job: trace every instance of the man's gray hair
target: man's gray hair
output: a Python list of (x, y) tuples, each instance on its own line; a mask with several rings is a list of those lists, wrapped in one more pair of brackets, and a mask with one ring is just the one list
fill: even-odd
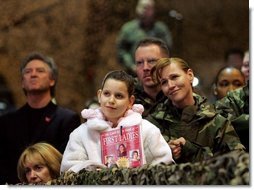
[(42, 61), (49, 66), (51, 74), (52, 79), (55, 80), (55, 85), (51, 87), (50, 92), (51, 92), (51, 96), (54, 97), (55, 95), (55, 87), (57, 82), (58, 74), (58, 70), (56, 65), (53, 59), (54, 58), (48, 57), (46, 56), (41, 53), (37, 52), (32, 52), (22, 60), (20, 67), (20, 71), (23, 76), (23, 73), (26, 66), (30, 61), (35, 60), (40, 60)]

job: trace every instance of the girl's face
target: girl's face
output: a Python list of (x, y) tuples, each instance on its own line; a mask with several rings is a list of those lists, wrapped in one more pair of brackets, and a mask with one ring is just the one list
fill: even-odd
[(162, 69), (160, 82), (161, 84), (161, 88), (164, 94), (172, 101), (173, 105), (174, 105), (179, 108), (183, 108), (188, 105), (192, 105), (194, 104), (193, 100), (194, 101), (192, 93), (192, 83), (194, 76), (192, 70), (190, 69), (186, 72), (182, 70), (178, 64), (174, 62), (171, 63), (171, 64), (167, 66)]
[(34, 162), (27, 162), (25, 165), (25, 170), (26, 178), (29, 184), (30, 183), (35, 183), (33, 184), (40, 183), (45, 183), (52, 179), (49, 171), (48, 167), (42, 164), (41, 164)]
[(124, 116), (125, 112), (132, 107), (133, 104), (135, 99), (134, 96), (129, 97), (128, 92), (127, 85), (122, 81), (117, 80), (113, 79), (107, 79), (104, 85), (103, 89), (100, 89), (97, 94), (98, 94), (98, 98), (101, 108), (102, 111), (106, 119), (106, 120), (110, 121), (116, 126), (119, 119)]
[(218, 81), (216, 85), (216, 88), (214, 94), (218, 97), (216, 98), (220, 99), (226, 96), (227, 94), (227, 92), (231, 91), (243, 86), (245, 83), (244, 77), (242, 75), (237, 69), (233, 68), (226, 68), (226, 69), (222, 71), (218, 79)]

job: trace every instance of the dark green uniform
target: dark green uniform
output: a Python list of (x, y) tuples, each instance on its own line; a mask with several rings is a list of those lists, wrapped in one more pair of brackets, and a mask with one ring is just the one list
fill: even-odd
[(207, 103), (206, 99), (196, 94), (193, 94), (195, 99), (195, 105), (186, 107), (182, 110), (178, 109), (172, 105), (171, 101), (167, 100), (163, 103), (158, 104), (155, 111), (146, 118), (160, 128), (162, 134), (167, 142), (172, 139), (176, 139), (182, 137), (186, 138), (186, 144), (182, 148), (181, 158), (174, 160), (178, 163), (189, 162), (193, 162), (200, 161), (218, 154), (221, 154), (235, 149), (239, 149), (243, 150), (244, 146), (240, 142), (239, 138), (236, 133), (229, 120), (220, 115), (216, 113), (213, 105)]
[(231, 122), (235, 129), (242, 143), (246, 148), (247, 151), (249, 151), (249, 83), (248, 81), (247, 85), (241, 88), (228, 92), (227, 96), (220, 100), (216, 101), (215, 106), (216, 104), (216, 110), (222, 115), (227, 118), (231, 120)]

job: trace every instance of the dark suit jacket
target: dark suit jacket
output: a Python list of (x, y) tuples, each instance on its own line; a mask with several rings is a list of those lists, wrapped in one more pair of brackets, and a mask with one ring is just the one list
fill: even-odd
[[(28, 146), (35, 143), (43, 141), (49, 143), (59, 150), (62, 154), (64, 151), (66, 146), (69, 139), (69, 134), (76, 128), (80, 125), (80, 118), (78, 114), (68, 109), (63, 108), (50, 102), (45, 108), (39, 109), (33, 109), (27, 104), (22, 107), (16, 111), (4, 115), (0, 117), (0, 184), (15, 184), (19, 182), (17, 175), (17, 163), (20, 156), (24, 149)], [(40, 118), (38, 120), (34, 118), (35, 114), (36, 112), (36, 118)], [(33, 124), (30, 120), (34, 120)]]

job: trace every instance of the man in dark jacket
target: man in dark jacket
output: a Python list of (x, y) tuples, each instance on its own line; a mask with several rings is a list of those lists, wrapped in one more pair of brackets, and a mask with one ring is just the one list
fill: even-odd
[(27, 103), (16, 111), (0, 116), (0, 184), (14, 184), (19, 183), (17, 176), (17, 163), (20, 155), (27, 146), (42, 141), (49, 143), (63, 153), (69, 138), (69, 134), (77, 127), (80, 125), (80, 118), (78, 114), (68, 109), (59, 106), (54, 103), (55, 87), (57, 80), (57, 67), (52, 59), (36, 52), (27, 56), (21, 64), (20, 70), (22, 75), (22, 87), (26, 96)]

